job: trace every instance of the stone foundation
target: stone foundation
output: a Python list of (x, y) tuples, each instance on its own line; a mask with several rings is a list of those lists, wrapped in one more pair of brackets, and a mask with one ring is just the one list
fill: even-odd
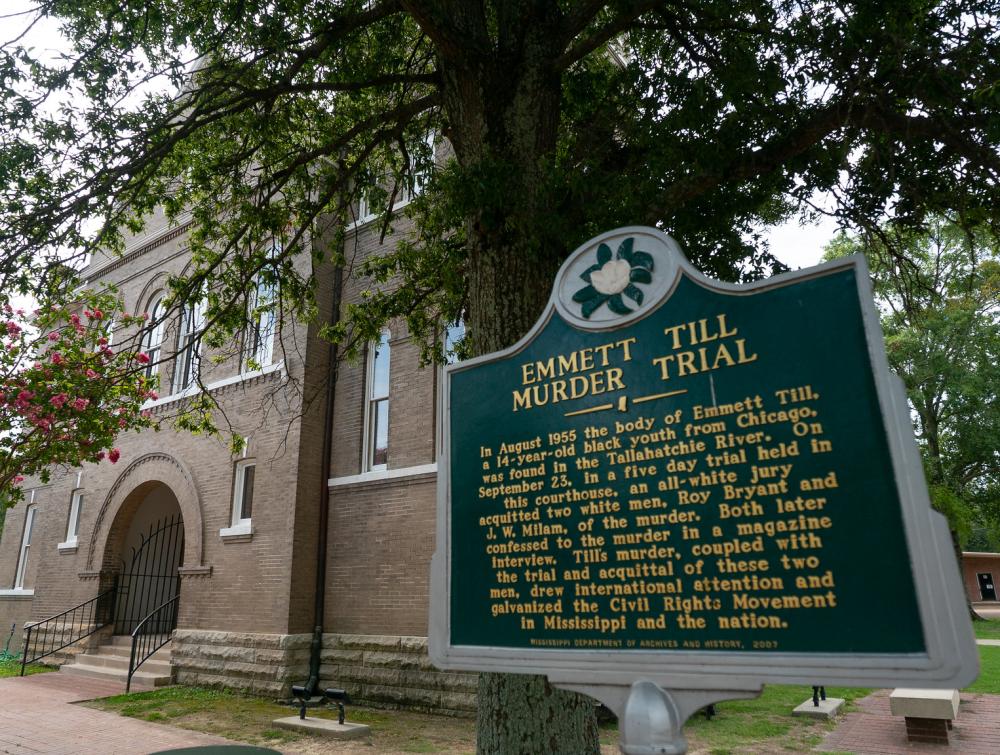
[(171, 647), (171, 659), (177, 683), (204, 686), (222, 686), (244, 690), (259, 695), (275, 697), (289, 697), (292, 683), (302, 683), (308, 676), (310, 634), (288, 635), (177, 629)]
[[(476, 708), (477, 675), (468, 673), (441, 672), (432, 665), (427, 654), (427, 640), (423, 637), (324, 634), (320, 676), (320, 686), (345, 688), (354, 703), (385, 708), (416, 710), (448, 715), (472, 715)], [(259, 634), (177, 629), (171, 647), (176, 682), (183, 684), (230, 687), (266, 696), (288, 699), (291, 685), (304, 683), (308, 679), (310, 635)]]
[(417, 710), (447, 715), (473, 715), (476, 709), (477, 675), (472, 673), (442, 672), (432, 665), (427, 653), (426, 637), (398, 636), (325, 634), (321, 663), (321, 685), (342, 688), (350, 694), (352, 701), (376, 707)]

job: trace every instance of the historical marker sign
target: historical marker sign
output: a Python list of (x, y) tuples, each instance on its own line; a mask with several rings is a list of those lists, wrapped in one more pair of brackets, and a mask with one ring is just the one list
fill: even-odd
[(596, 238), (576, 251), (559, 272), (549, 306), (532, 332), (511, 349), (446, 368), (442, 399), (443, 445), (439, 467), (439, 527), (433, 579), (432, 657), (442, 667), (546, 673), (572, 686), (648, 678), (688, 689), (727, 688), (721, 677), (766, 681), (959, 686), (975, 677), (977, 659), (944, 518), (931, 511), (902, 391), (888, 372), (863, 259), (852, 258), (747, 286), (721, 284), (696, 273), (670, 238), (650, 228), (624, 228)]

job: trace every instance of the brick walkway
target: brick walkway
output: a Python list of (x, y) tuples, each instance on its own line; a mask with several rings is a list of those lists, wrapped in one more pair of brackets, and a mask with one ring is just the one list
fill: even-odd
[(141, 755), (166, 749), (218, 744), (235, 744), (223, 738), (132, 719), (70, 703), (118, 694), (124, 691), (120, 683), (55, 673), (46, 673), (21, 678), (17, 677), (0, 679), (0, 753), (14, 755), (37, 755), (41, 753), (61, 755)]
[(852, 752), (858, 755), (894, 755), (906, 753), (959, 753), (963, 755), (997, 755), (1000, 751), (1000, 696), (992, 695), (962, 694), (958, 718), (955, 719), (949, 746), (907, 743), (904, 718), (890, 715), (889, 704), (889, 690), (880, 690), (856, 702), (858, 710), (847, 715), (816, 749), (820, 751)]

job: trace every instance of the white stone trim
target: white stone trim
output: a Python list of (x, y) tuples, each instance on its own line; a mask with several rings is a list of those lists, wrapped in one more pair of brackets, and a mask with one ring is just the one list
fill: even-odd
[(252, 529), (251, 520), (247, 519), (248, 520), (242, 520), (238, 523), (226, 528), (219, 529), (219, 535), (224, 538), (229, 537), (242, 537), (252, 535)]
[(77, 550), (78, 546), (78, 538), (73, 539), (57, 544), (57, 550), (62, 551)]
[[(270, 374), (277, 371), (284, 371), (284, 360), (266, 366), (261, 369), (248, 372), (243, 372), (208, 383), (205, 387), (206, 392), (211, 392), (232, 385)], [(143, 403), (143, 409), (150, 409), (168, 404), (197, 395), (201, 392), (201, 387), (196, 384), (180, 392)]]
[(328, 484), (330, 488), (362, 483), (410, 477), (427, 474), (437, 474), (437, 463), (432, 463), (423, 465), (392, 469), (384, 469), (328, 479)]
[(5, 598), (29, 598), (34, 596), (34, 589), (0, 589), (0, 599)]

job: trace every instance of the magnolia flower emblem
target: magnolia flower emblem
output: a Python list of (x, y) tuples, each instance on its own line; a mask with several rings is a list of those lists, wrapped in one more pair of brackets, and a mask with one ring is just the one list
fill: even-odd
[(627, 238), (621, 242), (616, 253), (612, 254), (611, 248), (602, 242), (597, 249), (597, 262), (582, 273), (580, 277), (588, 284), (573, 295), (573, 300), (581, 305), (581, 313), (584, 318), (588, 318), (605, 303), (612, 312), (625, 316), (633, 311), (623, 297), (627, 297), (638, 305), (642, 304), (644, 296), (642, 290), (635, 283), (648, 284), (652, 282), (653, 257), (645, 252), (633, 250), (634, 238)]

